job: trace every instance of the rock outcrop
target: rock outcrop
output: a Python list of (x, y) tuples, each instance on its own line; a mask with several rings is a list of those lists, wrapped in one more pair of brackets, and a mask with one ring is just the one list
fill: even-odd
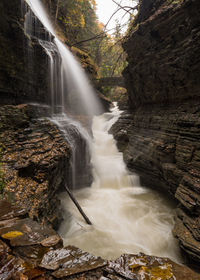
[(128, 67), (123, 71), (128, 90), (130, 110), (124, 113), (112, 129), (120, 150), (124, 152), (124, 157), (129, 169), (138, 173), (141, 177), (142, 184), (161, 190), (167, 190), (179, 203), (174, 231), (175, 236), (179, 239), (180, 246), (191, 262), (200, 263), (200, 221), (199, 217), (200, 209), (200, 83), (199, 77), (200, 73), (200, 4), (199, 0), (191, 0), (169, 1), (162, 0), (150, 1), (142, 0), (138, 16), (130, 31), (125, 43), (124, 48), (128, 55)]
[(30, 39), (30, 37), (25, 33), (24, 26), (24, 19), (23, 4), (24, 1), (14, 0), (9, 4), (7, 0), (2, 0), (0, 4), (0, 104), (18, 104), (28, 102), (33, 102), (48, 103), (48, 81), (47, 68), (48, 70), (47, 56), (44, 50), (37, 40)]
[(47, 119), (38, 119), (40, 113), (44, 114), (44, 107), (43, 112), (39, 112), (36, 107), (28, 105), (21, 105), (15, 106), (9, 105), (0, 107), (0, 165), (2, 182), (0, 192), (15, 204), (28, 210), (29, 216), (41, 222), (45, 221), (51, 224), (57, 229), (62, 219), (62, 215), (60, 207), (60, 202), (58, 198), (58, 194), (62, 189), (64, 182), (68, 181), (70, 163), (71, 151), (64, 137), (57, 127)]
[(41, 225), (26, 216), (26, 210), (14, 207), (5, 200), (0, 202), (0, 279), (8, 280), (9, 279), (30, 279), (40, 280), (45, 279), (53, 280), (51, 279), (98, 280), (115, 279), (122, 280), (127, 279), (142, 280), (140, 279), (169, 280), (173, 279), (180, 280), (198, 280), (200, 276), (187, 268), (177, 264), (166, 258), (162, 258), (154, 257), (142, 254), (136, 255), (130, 255), (126, 254), (114, 261), (107, 261), (83, 251), (73, 246), (68, 246), (63, 248), (62, 240), (54, 230), (50, 229), (45, 225)]
[[(124, 47), (128, 55), (128, 60), (129, 64), (124, 73), (126, 84), (129, 92), (130, 104), (131, 108), (136, 108), (141, 105), (148, 104), (163, 103), (168, 104), (181, 102), (184, 100), (194, 99), (200, 97), (199, 89), (200, 85), (199, 76), (199, 49), (200, 29), (199, 31), (200, 20), (199, 15), (200, 5), (199, 1), (189, 0), (168, 1), (164, 0), (159, 0), (155, 1), (142, 1), (141, 7), (145, 6), (146, 2), (153, 3), (150, 7), (150, 16), (143, 11), (144, 15), (138, 16), (138, 19), (130, 32), (129, 36), (124, 44)], [(156, 9), (157, 5), (160, 8)]]

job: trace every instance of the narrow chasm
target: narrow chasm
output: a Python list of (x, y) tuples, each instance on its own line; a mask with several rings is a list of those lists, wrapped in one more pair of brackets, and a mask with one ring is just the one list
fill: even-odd
[[(200, 103), (199, 96), (200, 0), (120, 0), (14, 0), (10, 2), (1, 0), (0, 7), (0, 201), (0, 280), (51, 280), (55, 279), (96, 280), (199, 280), (200, 246), (200, 208), (200, 169), (199, 122)], [(112, 12), (104, 22), (107, 12)], [(191, 270), (187, 265), (197, 270)]]

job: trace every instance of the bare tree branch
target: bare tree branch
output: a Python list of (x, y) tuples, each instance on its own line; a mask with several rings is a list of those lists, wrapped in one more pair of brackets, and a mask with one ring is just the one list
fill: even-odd
[[(138, 6), (137, 4), (135, 7), (126, 6), (122, 6), (121, 4), (122, 2), (121, 0), (119, 5), (115, 0), (112, 0), (118, 7), (108, 20), (104, 27), (103, 31), (100, 33), (87, 39), (77, 42), (76, 42), (71, 46), (76, 46), (86, 42), (94, 40), (99, 40), (100, 38), (99, 47), (103, 39), (107, 37), (107, 32), (109, 32), (113, 30), (115, 30), (115, 28), (109, 29), (108, 31), (107, 27), (114, 15), (120, 11), (122, 8), (125, 12), (126, 13), (122, 16), (124, 17), (128, 12), (131, 16), (132, 15), (131, 10), (136, 10)], [(121, 29), (128, 24), (128, 22), (124, 24), (121, 24), (119, 30), (123, 30)], [(119, 39), (113, 46), (114, 46), (119, 43), (122, 39)], [(112, 46), (110, 47), (112, 48)], [(59, 3), (59, 0), (58, 1)], [(127, 10), (128, 9), (130, 10)]]
[(104, 28), (104, 30), (105, 30), (111, 20), (116, 13), (120, 10), (122, 9), (120, 8), (118, 8), (111, 16), (107, 22)]
[[(132, 10), (134, 9), (132, 8), (129, 9), (129, 10), (125, 12), (121, 19), (122, 22), (122, 20), (126, 15), (128, 13)], [(138, 8), (133, 8), (136, 9)], [(132, 14), (131, 13), (131, 15), (132, 15)]]
[[(102, 38), (100, 39), (106, 38), (108, 34), (106, 33), (113, 30), (115, 30), (115, 28), (113, 28), (108, 30), (107, 30), (100, 33), (94, 36), (84, 40), (77, 42), (76, 42), (70, 46), (75, 46), (83, 43), (86, 42), (97, 39), (98, 39)], [(126, 23), (120, 26), (120, 30), (125, 26), (128, 24)]]
[(96, 35), (97, 36), (91, 37), (89, 38), (75, 43), (71, 45), (72, 47), (86, 42), (93, 40), (99, 39), (107, 36), (106, 33), (107, 32), (103, 32)]
[[(116, 5), (127, 12), (126, 8), (128, 7), (126, 6), (120, 6), (122, 5), (118, 3), (114, 0), (112, 0)], [(131, 15), (130, 11), (129, 14)], [(130, 8), (129, 6), (128, 8)]]

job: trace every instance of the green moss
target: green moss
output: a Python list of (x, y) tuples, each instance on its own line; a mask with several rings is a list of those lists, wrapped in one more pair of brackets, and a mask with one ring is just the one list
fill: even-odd
[(72, 51), (78, 58), (79, 59), (82, 66), (88, 74), (90, 74), (92, 78), (97, 78), (98, 76), (98, 70), (97, 66), (89, 55), (89, 54), (75, 47), (72, 47), (71, 49)]

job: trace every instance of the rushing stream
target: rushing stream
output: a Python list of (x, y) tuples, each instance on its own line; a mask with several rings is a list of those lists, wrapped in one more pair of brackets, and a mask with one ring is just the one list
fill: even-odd
[(65, 221), (60, 229), (60, 233), (64, 239), (65, 245), (71, 244), (79, 247), (94, 254), (109, 259), (113, 259), (124, 253), (137, 253), (142, 252), (149, 254), (160, 256), (167, 256), (176, 261), (180, 261), (179, 251), (177, 243), (171, 232), (174, 223), (173, 216), (173, 206), (168, 203), (160, 194), (151, 190), (140, 186), (139, 180), (138, 176), (129, 174), (126, 169), (123, 161), (122, 154), (117, 150), (115, 142), (112, 135), (108, 133), (109, 128), (118, 118), (120, 113), (116, 105), (110, 113), (106, 113), (93, 119), (93, 131), (94, 139), (92, 149), (92, 156), (94, 180), (92, 187), (76, 191), (75, 195), (86, 213), (94, 224), (91, 226), (86, 225), (79, 213), (72, 203), (68, 198), (67, 194), (62, 194), (62, 203), (66, 211), (66, 217)]
[[(60, 229), (61, 234), (66, 244), (75, 245), (85, 250), (108, 259), (116, 258), (124, 253), (137, 253), (142, 252), (159, 256), (167, 256), (179, 262), (179, 249), (171, 232), (173, 225), (173, 208), (160, 194), (140, 186), (138, 177), (128, 173), (124, 164), (122, 154), (118, 152), (113, 137), (107, 132), (120, 115), (117, 105), (109, 112), (94, 118), (92, 127), (94, 139), (91, 149), (94, 181), (91, 188), (86, 188), (75, 192), (76, 197), (92, 222), (92, 226), (87, 226), (65, 192), (61, 197), (62, 203), (66, 210), (65, 220)], [(80, 150), (75, 136), (80, 135), (89, 144), (87, 133), (78, 123), (66, 114), (69, 109), (71, 113), (93, 115), (102, 111), (96, 95), (77, 61), (68, 49), (59, 39), (40, 0), (21, 0), (25, 18), (25, 31), (27, 36), (36, 38), (47, 54), (49, 59), (49, 80), (50, 90), (51, 120), (56, 123), (71, 146), (72, 154), (71, 170), (72, 174), (71, 187), (76, 187), (77, 183), (76, 179), (88, 171), (79, 167), (79, 162), (87, 169), (86, 153), (89, 154), (89, 148), (84, 144), (85, 150)], [(29, 45), (28, 55), (29, 65), (34, 57)], [(42, 22), (46, 34), (40, 33), (39, 26)]]

